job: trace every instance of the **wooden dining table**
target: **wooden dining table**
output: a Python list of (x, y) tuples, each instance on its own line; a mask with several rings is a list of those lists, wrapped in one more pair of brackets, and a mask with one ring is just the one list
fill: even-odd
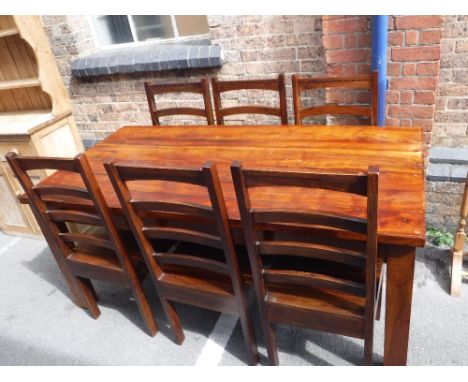
[[(199, 167), (206, 161), (216, 162), (227, 207), (230, 223), (238, 241), (242, 241), (239, 213), (230, 172), (230, 165), (235, 160), (241, 160), (246, 168), (271, 168), (288, 170), (317, 170), (335, 172), (365, 172), (371, 164), (379, 167), (378, 237), (380, 255), (385, 259), (387, 266), (386, 282), (384, 360), (384, 365), (406, 365), (408, 348), (416, 248), (425, 245), (424, 151), (422, 130), (418, 128), (358, 126), (198, 126), (127, 126), (120, 129), (86, 152), (101, 189), (116, 221), (125, 226), (124, 214), (103, 167), (103, 162), (126, 160), (143, 162), (164, 166)], [(360, 217), (366, 217), (366, 205), (357, 200), (345, 200), (328, 192), (319, 192), (314, 196), (297, 195), (287, 201), (292, 208), (307, 208), (346, 213)], [(56, 172), (40, 183), (39, 187), (63, 184), (72, 185), (79, 180), (68, 173)], [(167, 195), (181, 194), (187, 201), (199, 202), (201, 197), (195, 189), (179, 189), (175, 185), (158, 191)], [(275, 195), (265, 195), (265, 203)]]

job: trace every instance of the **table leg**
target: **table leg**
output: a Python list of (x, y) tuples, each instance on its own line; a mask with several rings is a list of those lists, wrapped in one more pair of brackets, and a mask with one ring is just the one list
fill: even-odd
[(406, 365), (407, 361), (408, 344), (411, 310), (415, 260), (416, 249), (414, 247), (392, 246), (387, 247), (387, 277), (385, 331), (384, 356), (384, 365)]

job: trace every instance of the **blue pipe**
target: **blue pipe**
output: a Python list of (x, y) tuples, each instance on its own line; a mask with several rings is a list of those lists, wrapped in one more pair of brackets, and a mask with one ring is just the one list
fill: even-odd
[(387, 56), (388, 34), (388, 22), (389, 16), (385, 15), (380, 15), (378, 16), (372, 16), (371, 23), (372, 47), (372, 55), (371, 70), (378, 70), (378, 103), (377, 110), (378, 116), (377, 120), (378, 126), (385, 126), (386, 97), (387, 83)]

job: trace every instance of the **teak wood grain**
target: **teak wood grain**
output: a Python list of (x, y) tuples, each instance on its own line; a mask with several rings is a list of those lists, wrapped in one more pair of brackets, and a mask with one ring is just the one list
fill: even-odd
[[(184, 126), (157, 127), (151, 126), (121, 128), (86, 153), (97, 180), (117, 224), (125, 225), (124, 213), (103, 166), (105, 161), (134, 160), (137, 165), (192, 167), (210, 160), (216, 162), (229, 220), (235, 241), (242, 242), (241, 224), (230, 169), (233, 160), (241, 160), (247, 168), (276, 168), (280, 170), (310, 171), (365, 172), (370, 164), (380, 167), (377, 235), (380, 252), (386, 254), (388, 266), (385, 352), (384, 364), (406, 364), (415, 248), (425, 245), (425, 215), (423, 144), (422, 129), (364, 126), (259, 126), (224, 126), (220, 127)], [(272, 197), (298, 209), (334, 212), (362, 218), (366, 216), (365, 203), (354, 194), (330, 198), (330, 191), (319, 190), (307, 197), (296, 191), (286, 196), (276, 191), (265, 189), (258, 197), (260, 206), (268, 206)], [(203, 204), (208, 205), (208, 197), (190, 186), (175, 186), (168, 182), (164, 187), (154, 188), (142, 185), (135, 195), (151, 192), (155, 197), (177, 198), (179, 202)], [(70, 185), (77, 184), (73, 176), (58, 172), (41, 183), (38, 187), (65, 184)], [(325, 194), (330, 202), (323, 206)]]

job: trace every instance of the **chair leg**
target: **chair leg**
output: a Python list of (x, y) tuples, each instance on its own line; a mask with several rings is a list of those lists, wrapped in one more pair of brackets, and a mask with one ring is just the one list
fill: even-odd
[(456, 297), (460, 297), (460, 292), (462, 281), (463, 256), (463, 254), (461, 251), (453, 251), (452, 255), (451, 276), (451, 286), (450, 295)]
[(77, 283), (82, 292), (82, 294), (86, 307), (93, 318), (97, 319), (101, 313), (97, 305), (95, 296), (96, 296), (95, 290), (90, 280), (85, 278), (77, 277)]
[(245, 342), (246, 342), (247, 353), (248, 365), (258, 365), (258, 352), (251, 319), (249, 313), (246, 308), (241, 310), (239, 315)]
[(372, 326), (372, 331), (369, 331), (369, 332), (366, 339), (365, 338), (364, 349), (364, 364), (367, 366), (372, 366), (373, 362), (373, 324)]
[(131, 281), (133, 293), (137, 302), (138, 309), (150, 336), (154, 337), (158, 331), (158, 327), (147, 299), (143, 291), (141, 284), (137, 281)]
[(173, 303), (164, 298), (165, 297), (160, 296), (160, 300), (167, 319), (175, 336), (176, 343), (180, 345), (182, 344), (185, 338), (183, 330), (177, 313), (173, 305)]
[(262, 323), (262, 327), (264, 334), (269, 361), (270, 365), (275, 366), (279, 366), (278, 352), (277, 350), (276, 335), (272, 326), (272, 323), (268, 322), (267, 318), (262, 315), (261, 318)]

